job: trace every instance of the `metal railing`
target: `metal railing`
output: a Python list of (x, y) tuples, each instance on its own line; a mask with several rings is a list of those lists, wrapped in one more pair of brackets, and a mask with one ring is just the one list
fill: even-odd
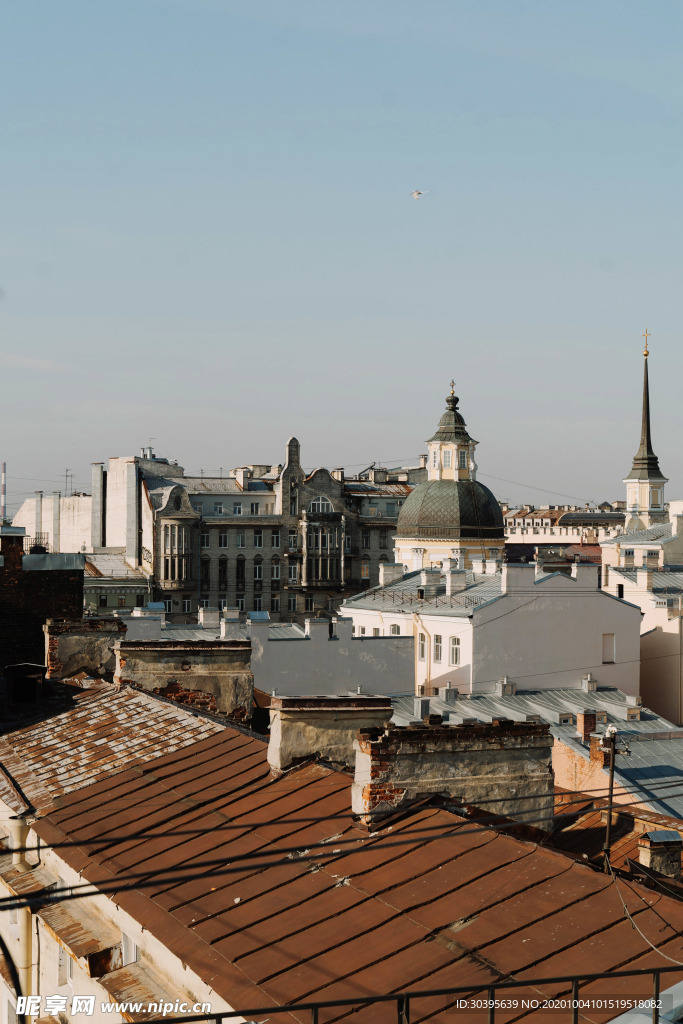
[[(462, 1016), (463, 1024), (471, 1019), (469, 1014), (476, 1014), (475, 1019), (495, 1024), (497, 1008), (509, 1015), (515, 1009), (532, 1013), (552, 1011), (557, 1013), (557, 1024), (578, 1024), (580, 1011), (615, 1010), (614, 1018), (640, 1006), (640, 1012), (651, 1013), (652, 1024), (658, 1024), (662, 1018), (661, 976), (673, 973), (683, 976), (683, 966), (657, 967), (574, 975), (564, 975), (522, 980), (507, 980), (477, 988), (466, 986), (419, 990), (323, 1001), (311, 1001), (279, 1006), (258, 1007), (192, 1016), (158, 1018), (158, 1024), (187, 1024), (194, 1021), (214, 1022), (218, 1024), (240, 1018), (251, 1022), (266, 1016), (277, 1024), (278, 1015), (309, 1013), (311, 1024), (321, 1024), (321, 1010), (340, 1008), (356, 1012), (365, 1007), (385, 1003), (390, 1011), (386, 1017), (387, 1023), (410, 1024), (411, 1012), (422, 999), (453, 996), (452, 1002), (431, 1013), (442, 1013), (451, 1007)], [(648, 977), (652, 979), (651, 996), (602, 996), (593, 992), (590, 996), (581, 996), (581, 984), (607, 980)], [(543, 995), (542, 987), (564, 985), (565, 989), (550, 995)], [(514, 989), (524, 989), (526, 994), (515, 999)], [(338, 1019), (346, 1014), (338, 1014), (334, 1017), (325, 1014), (325, 1020)], [(157, 1024), (152, 1018), (146, 1024)]]

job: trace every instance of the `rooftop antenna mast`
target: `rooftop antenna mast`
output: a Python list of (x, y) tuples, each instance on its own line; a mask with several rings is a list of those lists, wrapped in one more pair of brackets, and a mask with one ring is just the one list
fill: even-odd
[(3, 461), (1, 465), (1, 479), (0, 502), (0, 525), (3, 525), (6, 515), (6, 462)]

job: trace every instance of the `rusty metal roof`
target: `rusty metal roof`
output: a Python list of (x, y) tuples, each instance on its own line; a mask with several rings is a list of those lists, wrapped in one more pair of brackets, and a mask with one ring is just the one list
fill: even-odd
[(143, 763), (164, 753), (171, 753), (222, 730), (221, 724), (191, 714), (182, 708), (159, 701), (145, 693), (127, 689), (120, 691), (108, 686), (75, 694), (73, 706), (60, 713), (15, 730), (0, 738), (0, 798), (18, 814), (27, 811), (27, 801), (39, 810), (48, 807), (54, 799), (121, 771), (134, 763)]
[[(180, 752), (143, 764), (68, 796), (34, 828), (47, 844), (66, 843), (59, 853), (91, 883), (108, 887), (113, 899), (235, 1008), (360, 996), (398, 990), (472, 984), (474, 989), (511, 976), (519, 979), (664, 964), (626, 917), (613, 879), (554, 850), (489, 830), (439, 807), (423, 807), (371, 834), (358, 828), (350, 813), (350, 776), (313, 763), (274, 779), (269, 776), (265, 742), (229, 728)], [(683, 904), (631, 883), (620, 891), (641, 932), (667, 955), (682, 960)], [(427, 1008), (430, 1022), (453, 1020), (448, 997), (432, 997)], [(588, 986), (594, 993), (622, 991), (620, 981)], [(369, 1008), (353, 1020), (378, 1021), (378, 1009)], [(637, 980), (629, 979), (629, 994), (640, 993)], [(609, 1019), (610, 1014), (595, 1012), (595, 1021)], [(123, 889), (130, 878), (138, 888)]]

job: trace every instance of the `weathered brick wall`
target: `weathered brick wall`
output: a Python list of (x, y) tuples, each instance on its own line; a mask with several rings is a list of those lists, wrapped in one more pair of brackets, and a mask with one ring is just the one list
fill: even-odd
[(117, 639), (122, 639), (126, 632), (126, 624), (119, 619), (107, 618), (73, 619), (50, 619), (44, 627), (45, 662), (49, 679), (66, 679), (84, 671), (89, 675), (112, 680), (115, 668), (114, 643)]
[[(556, 739), (553, 748), (552, 761), (556, 785), (561, 788), (574, 792), (585, 793), (596, 798), (607, 797), (609, 779), (607, 754), (596, 750), (600, 741), (598, 737), (591, 737), (591, 747), (582, 754), (580, 750)], [(618, 803), (633, 804), (633, 796), (623, 789), (615, 778), (614, 789), (614, 800)]]
[(444, 727), (438, 716), (429, 716), (425, 725), (380, 730), (362, 730), (356, 742), (356, 766), (352, 794), (352, 809), (366, 824), (427, 795), (439, 794), (450, 799), (457, 805), (479, 807), (487, 813), (521, 820), (542, 828), (552, 820), (554, 784), (551, 762), (552, 737), (548, 725), (529, 725), (504, 721), (488, 725)]
[(130, 685), (168, 697), (173, 700), (227, 716), (236, 721), (245, 721), (251, 718), (253, 703), (253, 676), (250, 669), (251, 648), (248, 641), (195, 641), (187, 642), (163, 641), (120, 641), (115, 644), (116, 667), (114, 681), (122, 685)]
[(48, 618), (55, 617), (77, 618), (83, 614), (83, 570), (66, 570), (26, 571), (22, 570), (23, 538), (3, 537), (1, 551), (5, 563), (0, 568), (0, 671), (7, 664), (25, 661), (44, 664), (44, 648), (43, 625)]

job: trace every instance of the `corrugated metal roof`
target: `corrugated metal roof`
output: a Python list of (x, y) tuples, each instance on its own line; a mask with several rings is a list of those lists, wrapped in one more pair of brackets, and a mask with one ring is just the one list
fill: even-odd
[[(500, 979), (615, 970), (624, 966), (660, 966), (662, 961), (625, 917), (613, 880), (554, 851), (482, 828), (441, 808), (422, 808), (372, 833), (358, 829), (350, 813), (350, 777), (313, 763), (271, 780), (263, 742), (227, 728), (224, 733), (69, 796), (34, 828), (47, 844), (64, 843), (59, 853), (91, 882), (113, 882), (134, 872), (141, 880), (139, 891), (117, 892), (111, 897), (234, 1007), (341, 998), (409, 989), (464, 985), (480, 988)], [(633, 884), (621, 892), (641, 931), (666, 954), (680, 959), (683, 904)], [(433, 997), (414, 1017), (444, 1024), (455, 1012), (449, 997)], [(387, 1019), (383, 1009), (360, 1009), (354, 1019), (364, 1024)], [(621, 991), (613, 979), (592, 987), (594, 991)], [(629, 993), (640, 992), (639, 983), (630, 980)]]
[(132, 567), (127, 563), (124, 554), (112, 554), (86, 553), (85, 558), (85, 577), (103, 577), (121, 579), (133, 579), (145, 582), (146, 578), (141, 569)]
[(616, 537), (603, 541), (603, 545), (609, 545), (620, 544), (622, 548), (627, 547), (632, 544), (646, 544), (651, 543), (659, 545), (669, 543), (673, 538), (671, 521), (656, 525), (646, 529), (630, 533), (623, 533)]
[[(45, 809), (56, 798), (103, 778), (107, 779), (135, 763), (141, 764), (166, 752), (177, 751), (200, 739), (223, 731), (220, 724), (192, 715), (182, 708), (156, 700), (148, 694), (129, 689), (118, 692), (112, 687), (78, 693), (74, 697), (74, 706), (65, 711), (14, 731), (0, 738), (0, 761), (5, 771), (36, 809)], [(26, 810), (9, 785), (3, 786), (0, 778), (0, 795), (18, 814)]]
[(446, 596), (445, 576), (439, 575), (438, 592), (434, 597), (418, 598), (418, 590), (422, 588), (421, 571), (417, 570), (390, 584), (370, 590), (344, 600), (342, 610), (364, 609), (401, 612), (419, 610), (424, 614), (468, 617), (472, 613), (473, 608), (501, 596), (501, 573), (479, 574), (467, 570), (468, 587), (450, 597)]

